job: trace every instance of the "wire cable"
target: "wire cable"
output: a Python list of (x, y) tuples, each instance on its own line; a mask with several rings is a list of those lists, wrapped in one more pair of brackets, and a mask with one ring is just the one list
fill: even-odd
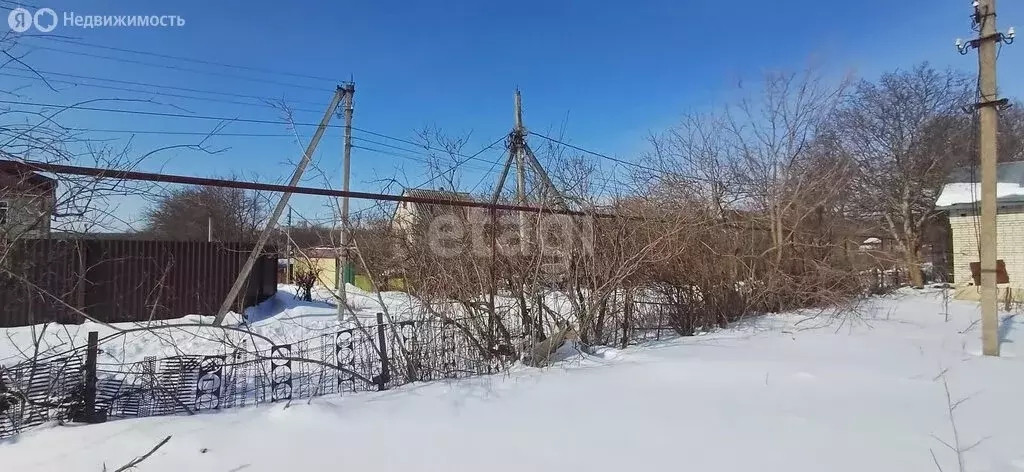
[(166, 69), (199, 74), (223, 77), (254, 82), (270, 84), (286, 87), (310, 90), (326, 91), (322, 88), (274, 80), (257, 78), (253, 77), (214, 71), (207, 71), (166, 64), (142, 61), (111, 56), (44, 46), (34, 45), (28, 46), (28, 48), (95, 58), (100, 59)]
[[(24, 76), (0, 72), (0, 76), (4, 76), (32, 80), (36, 80), (51, 83), (60, 83), (67, 84), (77, 87), (84, 87), (105, 89), (174, 98), (239, 105), (280, 110), (279, 107), (268, 101), (264, 103), (244, 102), (233, 100), (185, 95), (162, 92), (107, 85), (82, 83), (58, 79), (47, 78), (36, 76)], [(288, 108), (293, 111), (308, 112), (313, 113), (319, 111), (307, 108)]]
[[(428, 185), (449, 172), (453, 171), (470, 160), (476, 158), (481, 154), (506, 139), (506, 135), (501, 137), (478, 151), (464, 160), (456, 163), (452, 166), (424, 182), (411, 188), (421, 188)], [(492, 171), (493, 173), (494, 165), (490, 170), (486, 171), (481, 181)], [(484, 161), (494, 164), (495, 166), (501, 162), (500, 158), (498, 161)]]
[[(663, 175), (668, 175), (666, 171), (647, 166), (611, 156), (574, 145), (531, 131), (528, 136), (536, 136), (581, 152), (588, 154), (614, 162)], [(687, 179), (712, 183), (716, 182), (712, 179), (695, 176), (682, 176)]]
[[(433, 163), (429, 158), (425, 158), (400, 154), (392, 151), (372, 148), (353, 144), (352, 149), (358, 149), (376, 153), (400, 158), (414, 161), (429, 165)], [(466, 166), (466, 168), (474, 170), (484, 171), (484, 168), (475, 166)]]
[[(214, 121), (256, 124), (268, 124), (290, 126), (304, 126), (317, 127), (319, 123), (306, 123), (277, 120), (233, 117), (180, 113), (122, 109), (81, 105), (63, 105), (13, 100), (0, 100), (0, 104), (4, 104), (39, 107), (44, 108), (66, 108), (70, 110), (93, 111), (161, 117), (191, 119)], [(353, 130), (371, 135), (409, 144), (429, 150), (443, 152), (447, 151), (405, 139), (366, 129), (353, 126)], [(344, 128), (344, 124), (328, 124), (327, 128)], [(470, 159), (476, 159), (476, 155), (468, 157), (455, 152), (454, 156)], [(484, 160), (488, 165), (493, 162)]]
[(216, 66), (240, 70), (280, 75), (313, 80), (336, 81), (336, 79), (320, 76), (275, 70), (271, 69), (218, 62), (160, 53), (137, 50), (126, 48), (107, 46), (86, 42), (77, 38), (73, 39), (64, 37), (47, 35), (28, 36), (35, 39), (42, 39), (80, 46), (126, 53), (144, 55), (205, 65)]
[[(162, 90), (166, 89), (221, 96), (252, 99), (264, 102), (271, 102), (283, 100), (283, 98), (275, 98), (230, 92), (208, 90), (150, 83), (91, 76), (71, 74), (46, 70), (11, 67), (6, 69), (12, 71), (26, 72), (33, 74), (47, 75), (97, 81), (102, 82), (122, 84), (136, 86), (157, 88)], [(317, 105), (323, 104), (317, 101), (288, 99), (289, 102)], [(32, 77), (38, 79), (38, 75)]]

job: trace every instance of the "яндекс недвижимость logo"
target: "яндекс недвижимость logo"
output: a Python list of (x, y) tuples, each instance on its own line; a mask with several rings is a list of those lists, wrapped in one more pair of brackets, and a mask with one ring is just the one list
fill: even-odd
[[(105, 27), (182, 27), (186, 24), (183, 17), (176, 15), (81, 15), (71, 11), (63, 12), (62, 22), (64, 27), (96, 28)], [(60, 20), (56, 11), (50, 8), (41, 8), (34, 12), (22, 7), (12, 9), (8, 16), (8, 23), (12, 31), (18, 33), (26, 33), (34, 27), (38, 32), (49, 33), (57, 27)]]
[(38, 10), (33, 14), (27, 9), (19, 7), (12, 10), (8, 16), (8, 23), (11, 29), (16, 32), (22, 33), (27, 31), (34, 26), (40, 32), (46, 33), (52, 31), (56, 28), (58, 20), (56, 12), (52, 9), (48, 8), (42, 8)]

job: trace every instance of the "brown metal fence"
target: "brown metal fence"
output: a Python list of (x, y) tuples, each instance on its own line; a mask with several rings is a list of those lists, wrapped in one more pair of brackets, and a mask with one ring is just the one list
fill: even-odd
[[(105, 323), (175, 318), (191, 314), (212, 314), (216, 312), (252, 248), (252, 244), (236, 243), (120, 240), (25, 240), (14, 243), (4, 261), (5, 270), (0, 271), (0, 327), (19, 326), (48, 322), (79, 323), (84, 321), (78, 310)], [(250, 275), (245, 289), (236, 302), (236, 309), (261, 302), (276, 293), (277, 275), (277, 256), (273, 248), (267, 248)]]

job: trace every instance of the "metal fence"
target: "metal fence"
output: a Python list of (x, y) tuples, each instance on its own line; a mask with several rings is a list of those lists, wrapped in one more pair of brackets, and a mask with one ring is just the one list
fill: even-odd
[[(97, 354), (102, 347), (91, 332), (89, 346), (71, 352), (30, 360), (0, 370), (0, 439), (14, 436), (34, 426), (53, 421), (93, 423), (109, 419), (184, 414), (308, 398), (324, 395), (382, 390), (418, 381), (462, 378), (502, 371), (518, 360), (474, 343), (463, 325), (439, 319), (385, 323), (380, 314), (376, 325), (344, 329), (292, 343), (245, 350), (226, 344), (221, 352), (146, 359), (140, 362), (121, 363), (97, 362)], [(670, 336), (673, 329), (649, 323), (665, 319), (661, 305), (640, 303), (636, 325), (628, 331), (630, 344)]]
[(227, 344), (223, 353), (200, 355), (183, 355), (123, 364), (96, 362), (96, 353), (101, 349), (92, 335), (88, 347), (63, 355), (32, 360), (0, 370), (0, 438), (12, 437), (31, 427), (52, 421), (100, 422), (107, 419), (182, 414), (306, 398), (323, 395), (380, 390), (413, 382), (457, 378), (497, 372), (508, 366), (512, 360), (487, 354), (473, 348), (455, 325), (439, 320), (386, 324), (379, 318), (376, 325), (342, 330), (289, 344), (274, 345), (264, 350), (231, 349)]
[[(6, 270), (0, 272), (0, 327), (19, 326), (48, 322), (79, 323), (84, 321), (78, 310), (105, 323), (175, 318), (191, 314), (211, 314), (216, 312), (252, 248), (252, 244), (238, 243), (119, 240), (61, 240), (42, 239), (13, 242), (4, 261)], [(273, 248), (267, 248), (250, 275), (245, 290), (238, 298), (236, 307), (250, 306), (269, 298), (277, 291), (277, 263)]]

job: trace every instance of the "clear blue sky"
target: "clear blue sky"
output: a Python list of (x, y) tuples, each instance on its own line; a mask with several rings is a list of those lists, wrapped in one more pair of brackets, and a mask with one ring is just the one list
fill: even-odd
[[(670, 127), (685, 111), (721, 104), (738, 79), (755, 79), (765, 69), (802, 67), (812, 56), (835, 76), (851, 69), (864, 78), (922, 61), (974, 71), (976, 55), (960, 56), (952, 46), (953, 38), (970, 36), (968, 0), (925, 0), (837, 2), (732, 0), (700, 2), (658, 1), (611, 2), (539, 0), (508, 2), (471, 0), (391, 2), (373, 1), (277, 2), (265, 1), (176, 1), (172, 2), (32, 0), (29, 4), (82, 15), (179, 15), (187, 21), (182, 28), (69, 28), (61, 26), (52, 33), (93, 44), (343, 80), (353, 77), (357, 83), (355, 126), (407, 139), (423, 125), (435, 125), (452, 134), (473, 133), (466, 151), (473, 152), (507, 132), (512, 125), (512, 90), (522, 88), (527, 127), (544, 132), (566, 125), (565, 135), (572, 143), (629, 160), (646, 150), (645, 134)], [(24, 60), (41, 71), (283, 99), (297, 109), (296, 122), (317, 122), (337, 81), (308, 79), (218, 67), (74, 45), (42, 38), (23, 38), (21, 51), (30, 53)], [(178, 150), (161, 153), (141, 167), (198, 176), (248, 175), (269, 181), (283, 181), (301, 150), (291, 137), (220, 137), (207, 144), (227, 150), (214, 156)], [(55, 93), (37, 81), (0, 76), (3, 91), (24, 85), (19, 100), (64, 104), (91, 98), (152, 99), (160, 104), (101, 103), (94, 106), (190, 114), (278, 120), (282, 114), (272, 108), (154, 95), (54, 82)], [(64, 126), (94, 129), (191, 132), (211, 131), (216, 122), (75, 110), (62, 116)], [(353, 153), (353, 190), (379, 191), (381, 179), (402, 171), (412, 184), (422, 180), (423, 163), (357, 148)], [(1005, 95), (1024, 95), (1020, 80), (1024, 43), (1004, 48), (1000, 57), (1000, 87)], [(332, 175), (340, 175), (340, 129), (331, 129), (318, 151), (318, 162)], [(195, 135), (135, 135), (132, 148), (141, 153), (161, 146), (195, 143)], [(1024, 26), (1024, 1), (1002, 0), (999, 4), (999, 27)], [(228, 123), (223, 133), (290, 134), (279, 124)], [(129, 88), (152, 88), (44, 74), (52, 79)], [(320, 211), (325, 199), (300, 199), (297, 204), (308, 214)], [(127, 134), (90, 132), (90, 136), (126, 143)], [(482, 178), (482, 171), (470, 169), (463, 181), (471, 185)], [(140, 202), (123, 202), (125, 216), (137, 213)], [(217, 75), (300, 84), (300, 88)], [(356, 139), (356, 145), (408, 154)], [(314, 128), (305, 125), (297, 130), (305, 143)], [(74, 51), (123, 59), (116, 61), (81, 55)], [(147, 66), (124, 60), (164, 64), (173, 68)], [(183, 71), (175, 68), (202, 69), (215, 75)], [(499, 149), (482, 156), (496, 161)], [(356, 137), (384, 141), (378, 137), (356, 133)], [(167, 88), (166, 93), (199, 95)], [(218, 100), (256, 101), (220, 96)]]

